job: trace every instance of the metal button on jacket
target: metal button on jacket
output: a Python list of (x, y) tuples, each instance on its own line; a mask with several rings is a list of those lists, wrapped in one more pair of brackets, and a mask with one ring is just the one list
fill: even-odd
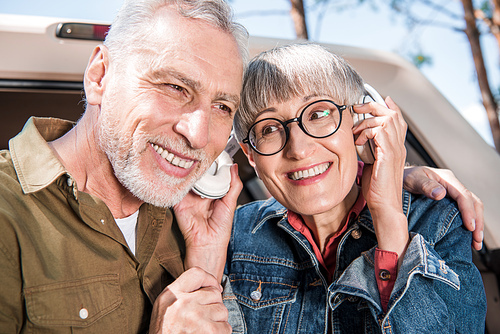
[(360, 229), (357, 229), (353, 230), (351, 235), (352, 235), (353, 238), (357, 240), (358, 239), (361, 237), (362, 233)]
[(383, 269), (379, 271), (379, 278), (384, 281), (386, 281), (390, 280), (391, 276), (390, 272), (387, 270), (385, 269)]
[(259, 301), (261, 299), (262, 295), (262, 293), (260, 291), (256, 290), (251, 292), (250, 297), (255, 301)]

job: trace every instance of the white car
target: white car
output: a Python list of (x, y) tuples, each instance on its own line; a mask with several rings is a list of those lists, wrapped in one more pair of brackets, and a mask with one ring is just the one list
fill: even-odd
[[(464, 185), (480, 197), (485, 206), (485, 248), (480, 252), (474, 252), (476, 264), (481, 271), (487, 294), (488, 303), (487, 328), (489, 333), (500, 333), (500, 301), (498, 287), (500, 272), (500, 155), (485, 142), (458, 112), (414, 66), (395, 54), (360, 48), (323, 44), (329, 49), (347, 59), (382, 96), (390, 95), (401, 108), (409, 127), (407, 138), (408, 163), (451, 169)], [(0, 107), (2, 118), (0, 125), (0, 149), (7, 148), (9, 138), (17, 134), (30, 116), (49, 116), (77, 120), (84, 110), (82, 77), (89, 57), (96, 44), (100, 43), (108, 26), (105, 22), (90, 22), (57, 18), (10, 15), (0, 14)], [(245, 186), (240, 199), (241, 203), (266, 196), (244, 156), (240, 152), (234, 157), (240, 167), (240, 174)], [(251, 37), (250, 42), (251, 55), (290, 41)]]

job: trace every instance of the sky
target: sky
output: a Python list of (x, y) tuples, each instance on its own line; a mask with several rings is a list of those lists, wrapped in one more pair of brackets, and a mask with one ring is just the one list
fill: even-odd
[[(480, 92), (477, 85), (470, 49), (465, 34), (442, 28), (435, 28), (428, 26), (421, 27), (410, 32), (402, 17), (389, 10), (383, 3), (388, 1), (379, 0), (380, 5), (376, 7), (367, 5), (341, 9), (334, 7), (306, 7), (310, 39), (317, 42), (363, 47), (398, 53), (404, 56), (410, 51), (422, 51), (431, 57), (432, 65), (421, 68), (422, 72), (471, 124), (483, 137), (492, 146), (491, 134), (484, 109), (480, 101)], [(78, 19), (85, 19), (111, 22), (123, 0), (87, 0), (83, 1), (71, 0), (0, 0), (0, 13), (49, 16)], [(288, 13), (290, 7), (289, 0), (230, 0), (235, 13), (235, 18), (246, 27), (251, 35), (255, 36), (294, 39), (295, 35), (292, 21)], [(492, 37), (483, 37), (481, 41), (493, 87), (500, 87), (500, 79), (498, 47)], [(437, 20), (441, 19), (437, 13), (421, 9), (421, 13), (426, 19)], [(355, 0), (331, 0), (335, 3), (353, 3)], [(453, 5), (460, 9), (460, 2), (456, 0)], [(256, 12), (267, 13), (267, 15), (251, 15)], [(315, 1), (305, 0), (306, 5)], [(321, 19), (317, 13), (323, 14)]]

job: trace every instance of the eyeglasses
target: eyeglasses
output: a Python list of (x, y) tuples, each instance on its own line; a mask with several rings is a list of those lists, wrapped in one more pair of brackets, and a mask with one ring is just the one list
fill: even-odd
[(318, 100), (307, 105), (302, 111), (299, 117), (293, 118), (286, 121), (282, 121), (275, 118), (265, 118), (253, 124), (250, 128), (246, 137), (242, 142), (249, 144), (255, 152), (261, 155), (268, 156), (273, 155), (283, 150), (289, 140), (290, 132), (287, 125), (294, 122), (298, 122), (300, 129), (306, 134), (314, 138), (325, 138), (332, 135), (339, 129), (342, 119), (342, 112), (348, 107), (345, 105), (338, 105), (330, 100)]

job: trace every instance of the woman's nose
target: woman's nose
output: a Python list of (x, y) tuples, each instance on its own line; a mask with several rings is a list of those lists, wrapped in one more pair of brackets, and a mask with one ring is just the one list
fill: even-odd
[(293, 122), (295, 123), (288, 124), (289, 132), (289, 138), (287, 143), (285, 147), (285, 154), (288, 158), (293, 159), (302, 159), (306, 157), (311, 154), (314, 150), (314, 139), (302, 131), (297, 122)]

